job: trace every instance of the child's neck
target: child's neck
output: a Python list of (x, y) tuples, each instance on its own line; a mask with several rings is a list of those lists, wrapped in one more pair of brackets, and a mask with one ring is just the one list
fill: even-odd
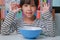
[(25, 23), (29, 23), (29, 24), (34, 22), (35, 18), (34, 16), (30, 18), (26, 17), (23, 18), (23, 19)]

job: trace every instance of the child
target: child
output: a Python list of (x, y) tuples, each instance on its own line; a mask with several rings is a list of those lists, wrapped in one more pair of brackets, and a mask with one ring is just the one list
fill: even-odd
[[(6, 34), (4, 35), (10, 34), (16, 30), (18, 33), (19, 28), (21, 27), (28, 26), (35, 27), (39, 27), (43, 29), (43, 32), (42, 33), (47, 36), (54, 36), (55, 35), (54, 32), (53, 24), (52, 20), (52, 16), (50, 12), (49, 11), (49, 6), (50, 8), (49, 4), (45, 3), (43, 3), (43, 7), (41, 9), (43, 10), (40, 10), (41, 14), (41, 18), (40, 19), (36, 19), (35, 15), (34, 17), (34, 12), (35, 14), (38, 6), (38, 0), (20, 0), (20, 5), (21, 9), (19, 8), (17, 8), (17, 7), (14, 2), (10, 7), (10, 11), (8, 15), (6, 17), (2, 25), (0, 26), (2, 26), (1, 29), (1, 34)], [(15, 19), (16, 12), (20, 11), (18, 10), (22, 10), (22, 11), (24, 15), (23, 17), (19, 19)]]

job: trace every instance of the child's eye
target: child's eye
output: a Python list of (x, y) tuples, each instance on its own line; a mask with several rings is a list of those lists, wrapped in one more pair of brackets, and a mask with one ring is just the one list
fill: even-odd
[(35, 7), (35, 5), (30, 5), (33, 7)]

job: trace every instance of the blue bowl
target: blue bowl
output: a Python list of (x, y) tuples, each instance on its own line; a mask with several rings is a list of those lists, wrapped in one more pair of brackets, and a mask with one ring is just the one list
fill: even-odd
[(22, 34), (24, 38), (33, 39), (39, 37), (42, 31), (40, 27), (27, 27), (29, 28), (24, 28), (19, 30), (19, 34), (20, 32)]

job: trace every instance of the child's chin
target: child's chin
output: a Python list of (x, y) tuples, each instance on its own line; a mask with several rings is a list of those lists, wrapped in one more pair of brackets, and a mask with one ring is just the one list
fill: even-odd
[(33, 16), (28, 16), (26, 17), (31, 18)]

